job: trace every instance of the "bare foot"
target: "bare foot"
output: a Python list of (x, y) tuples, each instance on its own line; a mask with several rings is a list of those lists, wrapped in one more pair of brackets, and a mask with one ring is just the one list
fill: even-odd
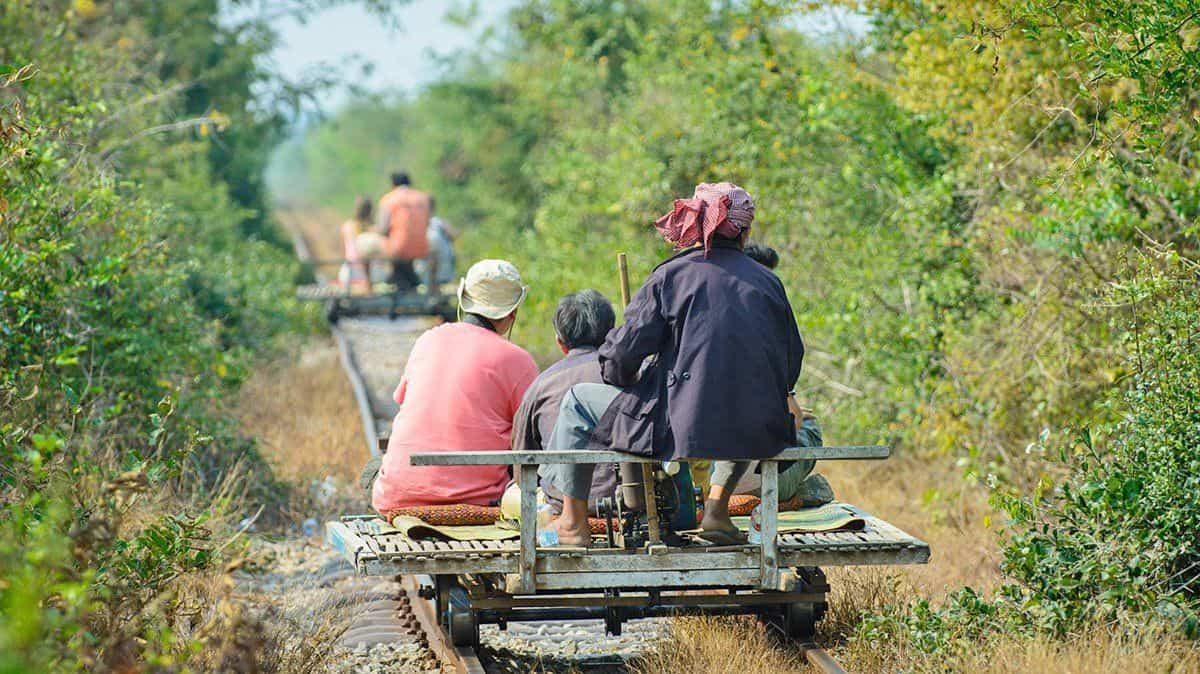
[(550, 524), (558, 535), (559, 541), (559, 545), (579, 547), (590, 547), (591, 541), (590, 529), (585, 519), (581, 526), (574, 526), (564, 520), (561, 516)]

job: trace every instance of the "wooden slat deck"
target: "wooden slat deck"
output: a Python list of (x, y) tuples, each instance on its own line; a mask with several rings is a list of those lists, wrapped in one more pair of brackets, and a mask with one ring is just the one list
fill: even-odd
[[(368, 297), (375, 296), (374, 292), (366, 295), (358, 294), (352, 294), (349, 288), (333, 284), (313, 284), (296, 287), (296, 297), (301, 300), (320, 301), (332, 299), (347, 299), (353, 297)], [(390, 295), (390, 290), (380, 294)]]
[[(755, 585), (760, 579), (760, 547), (756, 545), (716, 547), (669, 548), (663, 555), (602, 548), (539, 548), (536, 557), (536, 581), (538, 589), (555, 589), (652, 586)], [(327, 539), (350, 560), (361, 575), (388, 575), (412, 573), (460, 575), (470, 573), (519, 574), (520, 541), (448, 541), (412, 540), (400, 533), (379, 533), (383, 522), (375, 517), (350, 517), (327, 524)], [(886, 522), (856, 508), (866, 522), (865, 530), (812, 533), (784, 533), (776, 537), (780, 568), (803, 566), (838, 566), (925, 563), (929, 557), (929, 545)]]

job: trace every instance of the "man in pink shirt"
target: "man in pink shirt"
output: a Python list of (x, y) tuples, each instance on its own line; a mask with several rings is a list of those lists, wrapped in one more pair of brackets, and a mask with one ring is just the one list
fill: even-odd
[(442, 466), (416, 467), (409, 465), (410, 454), (421, 452), (498, 450), (509, 449), (513, 419), (526, 390), (539, 372), (533, 359), (526, 351), (506, 340), (527, 291), (515, 266), (503, 260), (483, 260), (470, 268), (457, 290), (463, 321), (441, 325), (422, 334), (413, 347), (394, 398), (401, 407), (394, 420), (388, 446), (372, 489), (372, 506), (388, 519), (395, 509), (412, 506), (463, 503), (487, 505), (498, 501), (510, 477), (505, 466)]

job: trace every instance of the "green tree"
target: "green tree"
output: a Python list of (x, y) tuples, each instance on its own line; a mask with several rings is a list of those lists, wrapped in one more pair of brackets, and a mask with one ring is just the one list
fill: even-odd
[(218, 2), (188, 3), (3, 0), (0, 4), (0, 616), (0, 672), (207, 669), (204, 634), (190, 624), (197, 600), (186, 579), (219, 558), (216, 536), (229, 535), (227, 517), (241, 518), (239, 499), (263, 502), (279, 489), (253, 444), (234, 430), (225, 401), (256, 358), (269, 353), (279, 332), (311, 325), (289, 296), (296, 266), (262, 207), (259, 172), (283, 121), (278, 104), (258, 98), (263, 83), (283, 84), (259, 63), (272, 38), (259, 19), (233, 28), (222, 21)]

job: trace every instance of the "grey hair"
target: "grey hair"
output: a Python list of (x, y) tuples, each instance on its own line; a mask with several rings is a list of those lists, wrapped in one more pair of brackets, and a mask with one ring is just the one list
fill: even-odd
[(612, 304), (604, 295), (593, 289), (586, 289), (565, 296), (559, 302), (553, 320), (556, 337), (569, 349), (585, 346), (600, 346), (604, 341), (608, 333), (615, 326), (615, 314)]

